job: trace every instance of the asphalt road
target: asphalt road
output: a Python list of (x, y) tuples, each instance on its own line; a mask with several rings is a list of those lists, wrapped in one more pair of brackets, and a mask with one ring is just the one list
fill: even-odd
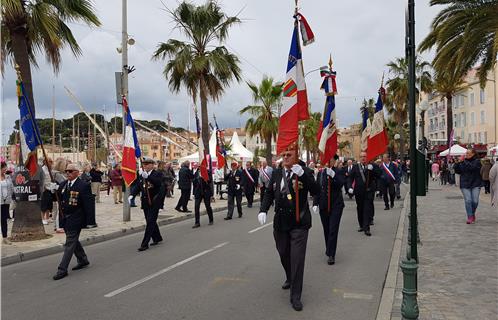
[[(244, 218), (223, 221), (224, 213), (215, 214), (215, 224), (208, 227), (206, 215), (201, 218), (202, 228), (192, 230), (193, 219), (160, 228), (165, 242), (144, 252), (136, 252), (143, 234), (136, 234), (85, 247), (91, 264), (87, 269), (70, 272), (68, 277), (58, 281), (51, 280), (61, 258), (60, 254), (2, 267), (2, 302), (1, 309), (2, 319), (49, 319), (53, 320), (64, 319), (248, 319), (375, 319), (389, 262), (400, 212), (401, 201), (396, 202), (395, 210), (384, 211), (382, 201), (376, 201), (375, 225), (372, 229), (372, 238), (357, 232), (356, 212), (354, 201), (347, 200), (342, 220), (335, 266), (327, 266), (321, 222), (318, 215), (313, 214), (313, 226), (309, 236), (302, 301), (305, 309), (300, 313), (293, 310), (289, 303), (289, 291), (280, 288), (285, 278), (274, 244), (271, 224), (261, 229), (257, 221), (258, 205), (251, 209), (244, 207)], [(74, 258), (71, 267), (77, 263)]]

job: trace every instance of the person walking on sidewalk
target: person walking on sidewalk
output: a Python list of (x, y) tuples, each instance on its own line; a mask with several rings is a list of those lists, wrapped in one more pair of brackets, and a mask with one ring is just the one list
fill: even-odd
[(121, 167), (119, 163), (118, 163), (114, 165), (114, 169), (111, 172), (110, 178), (111, 180), (111, 185), (113, 189), (113, 193), (114, 201), (115, 204), (122, 203), (122, 195), (123, 179), (121, 171)]
[(195, 202), (194, 207), (195, 223), (192, 228), (196, 228), (200, 227), (200, 205), (203, 201), (209, 218), (209, 225), (213, 225), (213, 212), (211, 206), (211, 198), (213, 194), (211, 187), (212, 183), (212, 177), (211, 172), (208, 172), (208, 181), (204, 180), (200, 173), (199, 167), (194, 174), (193, 187), (193, 191)]
[[(304, 308), (301, 301), (306, 251), (309, 229), (311, 228), (312, 220), (308, 202), (309, 195), (316, 196), (319, 190), (314, 178), (313, 171), (297, 158), (296, 144), (281, 152), (282, 162), (282, 167), (274, 171), (270, 181), (269, 188), (265, 193), (257, 220), (262, 225), (266, 223), (267, 213), (274, 201), (275, 211), (273, 225), (273, 233), (276, 246), (286, 276), (286, 280), (281, 289), (290, 289), (290, 301), (294, 310), (300, 311)], [(296, 209), (296, 193), (298, 195), (299, 205)], [(296, 179), (299, 190), (295, 190)]]
[(227, 215), (223, 220), (228, 220), (232, 219), (234, 208), (235, 201), (236, 201), (237, 209), (239, 218), (241, 218), (243, 213), (242, 212), (242, 192), (241, 183), (242, 171), (238, 167), (238, 163), (235, 161), (231, 163), (231, 170), (225, 177), (225, 181), (227, 181), (228, 209)]
[(440, 169), (439, 165), (437, 161), (436, 161), (432, 164), (431, 168), (432, 174), (432, 180), (435, 181), (439, 178), (439, 169)]
[(328, 259), (327, 263), (331, 265), (335, 264), (335, 260), (339, 228), (343, 210), (345, 206), (342, 193), (342, 189), (345, 183), (345, 172), (348, 168), (346, 167), (342, 170), (334, 167), (338, 157), (336, 154), (330, 161), (328, 167), (319, 172), (317, 178), (317, 182), (320, 188), (320, 192), (315, 195), (313, 203), (313, 212), (319, 211), (324, 233), (326, 252)]
[(52, 168), (53, 164), (53, 160), (49, 158), (43, 161), (44, 164), (42, 168), (44, 178), (43, 179), (43, 189), (41, 197), (41, 205), (40, 205), (42, 216), (42, 221), (43, 225), (48, 225), (50, 221), (50, 215), (53, 210), (53, 195), (49, 188), (51, 182), (50, 179), (49, 171), (48, 167)]
[[(61, 224), (65, 231), (66, 239), (64, 251), (62, 259), (58, 267), (58, 271), (53, 277), (54, 280), (60, 280), (68, 275), (67, 270), (74, 253), (77, 259), (77, 265), (71, 270), (78, 270), (90, 265), (87, 256), (79, 240), (81, 229), (87, 225), (87, 217), (96, 214), (90, 211), (95, 209), (94, 201), (90, 184), (86, 183), (79, 178), (79, 168), (74, 164), (68, 164), (65, 170), (67, 178), (58, 188), (59, 199), (61, 199), (61, 206), (60, 213), (62, 216), (60, 220)], [(52, 189), (57, 189), (57, 183), (51, 183), (55, 185)]]
[(247, 207), (252, 208), (253, 201), (256, 188), (258, 180), (258, 171), (252, 167), (251, 162), (246, 162), (246, 167), (243, 172), (241, 179), (241, 183), (242, 189), (246, 197), (247, 201)]
[(385, 205), (384, 211), (394, 207), (395, 193), (395, 184), (398, 179), (398, 172), (397, 167), (391, 160), (389, 154), (383, 154), (383, 160), (380, 166), (382, 173), (380, 177), (380, 180), (382, 188), (383, 198)]
[(100, 203), (100, 188), (102, 184), (102, 178), (103, 172), (97, 168), (97, 164), (95, 163), (94, 163), (91, 170), (90, 171), (91, 181), (91, 185), (92, 193), (95, 195), (96, 203)]
[(130, 201), (132, 197), (141, 193), (141, 208), (143, 209), (146, 222), (146, 226), (143, 239), (139, 248), (138, 251), (144, 251), (148, 249), (151, 238), (153, 242), (151, 245), (156, 245), (163, 241), (157, 222), (158, 214), (165, 196), (165, 186), (163, 182), (163, 176), (158, 171), (154, 170), (155, 160), (148, 158), (144, 158), (142, 161), (143, 170), (140, 170), (138, 179), (140, 187), (133, 190), (133, 194), (129, 196), (128, 201)]
[(465, 156), (462, 156), (456, 164), (455, 169), (456, 173), (460, 174), (460, 188), (464, 197), (465, 207), (467, 215), (467, 224), (472, 224), (476, 222), (476, 218), (475, 214), (478, 206), (480, 190), (482, 186), (482, 181), (480, 172), (481, 168), (481, 163), (476, 154), (475, 149), (468, 149)]
[(490, 182), (489, 175), (492, 165), (490, 161), (490, 159), (484, 159), (480, 172), (483, 182), (485, 190), (485, 194), (489, 194), (490, 192)]
[(380, 178), (381, 172), (380, 168), (374, 164), (366, 162), (366, 152), (360, 152), (360, 162), (354, 166), (352, 171), (347, 180), (348, 188), (348, 193), (354, 194), (357, 207), (357, 217), (359, 225), (358, 232), (364, 232), (366, 236), (371, 236), (370, 227), (373, 223), (374, 213), (374, 207), (375, 189), (377, 184), (377, 180)]
[(491, 204), (494, 208), (498, 208), (498, 161), (497, 159), (492, 167), (489, 174), (490, 183), (491, 203)]
[(193, 176), (193, 174), (189, 167), (190, 163), (188, 160), (182, 163), (181, 168), (178, 175), (178, 186), (181, 191), (181, 195), (179, 200), (175, 208), (176, 211), (188, 213), (191, 212), (187, 207), (191, 192)]
[(8, 229), (7, 224), (7, 220), (9, 219), (9, 215), (10, 205), (12, 201), (14, 192), (12, 180), (11, 180), (10, 176), (6, 174), (7, 168), (7, 164), (3, 161), (1, 162), (0, 185), (0, 189), (1, 195), (0, 199), (1, 215), (1, 227), (3, 242), (3, 244), (11, 244), (7, 237), (7, 233)]

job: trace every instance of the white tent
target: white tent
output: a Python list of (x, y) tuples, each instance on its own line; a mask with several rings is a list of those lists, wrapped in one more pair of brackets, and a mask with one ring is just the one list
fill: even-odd
[[(216, 131), (213, 131), (209, 141), (209, 146), (211, 158), (214, 161), (216, 161)], [(197, 152), (181, 158), (179, 159), (180, 163), (187, 160), (191, 162), (199, 162), (199, 153), (197, 150)]]
[(498, 145), (489, 149), (489, 153), (494, 154), (498, 153)]
[(465, 155), (465, 154), (467, 151), (468, 150), (464, 148), (459, 145), (454, 145), (449, 149), (445, 150), (440, 153), (439, 156), (448, 156), (446, 155), (450, 154), (450, 156), (458, 156)]
[(254, 156), (254, 154), (246, 148), (243, 145), (240, 141), (238, 135), (236, 131), (234, 131), (230, 144), (232, 150), (228, 153), (233, 157), (239, 159), (242, 161), (252, 160)]

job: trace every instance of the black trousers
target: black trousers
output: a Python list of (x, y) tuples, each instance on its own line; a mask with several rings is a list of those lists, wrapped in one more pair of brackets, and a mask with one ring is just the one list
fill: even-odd
[(66, 239), (64, 251), (62, 259), (58, 267), (59, 272), (67, 272), (70, 262), (74, 253), (75, 257), (76, 256), (78, 263), (83, 263), (88, 261), (86, 254), (79, 240), (79, 236), (82, 229), (76, 230), (69, 230), (65, 230)]
[(204, 202), (209, 219), (209, 222), (213, 222), (213, 212), (211, 206), (211, 201), (210, 197), (205, 197), (207, 196), (203, 195), (199, 198), (195, 198), (195, 207), (194, 211), (195, 217), (195, 224), (200, 224), (200, 205), (202, 201)]
[(355, 193), (355, 199), (357, 206), (357, 216), (359, 227), (365, 230), (370, 230), (370, 224), (373, 220), (374, 216), (374, 197), (375, 197), (373, 192), (369, 192), (365, 193)]
[(10, 204), (2, 204), (1, 207), (1, 226), (2, 236), (3, 238), (7, 238), (7, 230), (8, 228), (7, 221), (9, 218), (9, 210)]
[(142, 239), (141, 247), (147, 247), (151, 239), (155, 242), (158, 242), (163, 240), (158, 227), (157, 222), (159, 208), (152, 207), (154, 208), (150, 208), (144, 209), (144, 213), (146, 220), (146, 226), (143, 241)]
[(483, 180), (484, 183), (485, 193), (486, 194), (490, 193), (490, 180)]
[(176, 207), (178, 209), (180, 209), (184, 211), (187, 211), (187, 207), (188, 203), (190, 197), (191, 189), (180, 189), (181, 191), (181, 195)]
[(332, 208), (330, 213), (325, 210), (320, 210), (320, 216), (323, 228), (326, 250), (326, 255), (335, 258), (337, 246), (337, 242), (340, 223), (343, 211), (343, 208)]
[(274, 236), (276, 247), (280, 257), (281, 262), (286, 274), (286, 279), (291, 283), (290, 296), (291, 301), (300, 300), (302, 291), (305, 261), (307, 241), (308, 237), (308, 229), (294, 229), (286, 232), (283, 232), (274, 230)]
[(389, 206), (390, 203), (392, 207), (394, 205), (395, 195), (395, 187), (394, 182), (387, 182), (389, 183), (383, 182), (382, 185), (382, 190), (384, 202), (386, 207), (390, 207)]
[(232, 218), (233, 214), (235, 201), (236, 201), (237, 209), (239, 217), (243, 216), (242, 215), (242, 194), (240, 193), (238, 193), (234, 195), (228, 194), (228, 204), (227, 202), (228, 208), (228, 212), (227, 217)]
[(252, 192), (248, 192), (245, 194), (247, 199), (247, 205), (250, 209), (252, 207), (254, 196), (254, 191)]

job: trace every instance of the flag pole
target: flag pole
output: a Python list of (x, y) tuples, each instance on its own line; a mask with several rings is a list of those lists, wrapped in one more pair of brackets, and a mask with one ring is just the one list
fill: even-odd
[[(30, 100), (26, 100), (27, 104), (27, 108), (32, 122), (33, 124), (34, 132), (41, 148), (42, 152), (48, 171), (51, 182), (55, 182), (54, 175), (53, 177), (51, 166), (48, 160), (48, 157), (38, 130), (37, 129), (36, 119), (34, 118), (29, 101)], [(22, 90), (22, 78), (19, 65), (17, 63), (15, 67), (16, 71), (18, 80), (18, 89), (19, 99), (25, 93)], [(59, 208), (59, 213), (62, 217), (64, 216), (62, 207), (58, 192), (55, 192), (56, 200), (58, 204)], [(19, 132), (21, 135), (21, 122), (19, 122)], [(22, 147), (19, 148), (22, 150)]]
[[(298, 178), (296, 175), (294, 191), (295, 189), (296, 212), (295, 210), (296, 222), (298, 223), (300, 222), (300, 218), (299, 199), (299, 187)], [(295, 19), (294, 23), (298, 33), (299, 33), (298, 21), (297, 17), (298, 11), (298, 0), (295, 0)], [(296, 143), (295, 152), (295, 156), (296, 164), (300, 163), (299, 162), (299, 134)], [(297, 42), (299, 52), (301, 52), (301, 48), (299, 38), (299, 36)], [(298, 122), (298, 129), (299, 127), (299, 120)]]

